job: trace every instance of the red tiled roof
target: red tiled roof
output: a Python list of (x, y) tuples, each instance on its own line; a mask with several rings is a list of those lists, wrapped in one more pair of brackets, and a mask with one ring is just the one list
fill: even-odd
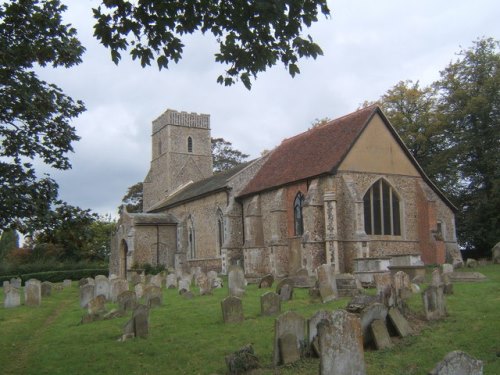
[(292, 182), (303, 180), (332, 172), (344, 158), (374, 113), (379, 110), (377, 106), (370, 106), (311, 129), (294, 137), (286, 139), (276, 148), (272, 152), (268, 159), (256, 175), (239, 195), (241, 197), (285, 185)]

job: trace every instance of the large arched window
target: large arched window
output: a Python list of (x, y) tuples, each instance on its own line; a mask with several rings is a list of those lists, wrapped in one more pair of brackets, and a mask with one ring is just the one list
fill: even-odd
[(397, 236), (401, 235), (400, 214), (400, 204), (398, 196), (394, 189), (382, 178), (374, 183), (366, 193), (364, 197), (364, 210), (365, 232), (370, 235), (390, 235)]
[(218, 243), (218, 247), (219, 255), (223, 254), (222, 253), (222, 247), (224, 243), (225, 238), (224, 235), (224, 223), (222, 211), (221, 212), (220, 207), (217, 211), (217, 225)]
[(187, 254), (189, 259), (195, 259), (196, 257), (196, 240), (194, 224), (191, 215), (188, 219), (188, 254)]
[(295, 198), (294, 203), (294, 230), (295, 236), (299, 236), (303, 235), (304, 230), (303, 223), (303, 214), (302, 210), (304, 199), (304, 195), (300, 192), (298, 192)]
[(189, 153), (192, 153), (193, 151), (193, 142), (191, 137), (188, 137), (187, 142), (187, 149)]

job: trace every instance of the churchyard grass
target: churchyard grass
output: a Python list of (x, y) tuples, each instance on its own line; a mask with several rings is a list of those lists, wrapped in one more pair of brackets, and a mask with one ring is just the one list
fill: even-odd
[[(117, 342), (129, 317), (80, 325), (79, 322), (83, 314), (78, 302), (78, 286), (73, 282), (73, 287), (59, 292), (53, 291), (52, 296), (44, 298), (40, 307), (0, 308), (0, 373), (6, 374), (225, 374), (224, 356), (251, 342), (264, 368), (254, 372), (259, 375), (292, 374), (317, 374), (319, 365), (318, 359), (306, 359), (294, 364), (277, 369), (272, 368), (274, 317), (261, 317), (259, 296), (270, 289), (259, 290), (255, 285), (249, 285), (243, 301), (245, 320), (242, 324), (223, 324), (220, 302), (228, 293), (227, 288), (215, 290), (212, 296), (198, 296), (190, 300), (178, 295), (177, 290), (164, 290), (164, 305), (152, 310), (150, 316), (150, 334), (148, 339), (134, 339), (123, 342)], [(500, 310), (500, 266), (489, 265), (477, 269), (489, 278), (482, 283), (458, 283), (454, 285), (454, 294), (446, 297), (449, 315), (445, 320), (426, 325), (418, 335), (401, 340), (393, 349), (381, 351), (365, 351), (368, 374), (425, 374), (450, 351), (460, 349), (485, 362), (484, 374), (500, 374), (500, 320), (497, 315)], [(282, 311), (293, 310), (308, 318), (318, 310), (345, 307), (349, 299), (345, 298), (325, 304), (311, 300), (306, 289), (295, 289), (293, 300), (283, 303)], [(421, 297), (418, 293), (411, 298), (410, 307), (418, 314), (422, 313)], [(0, 301), (3, 301), (3, 292), (0, 288)], [(109, 310), (115, 305), (107, 304)]]

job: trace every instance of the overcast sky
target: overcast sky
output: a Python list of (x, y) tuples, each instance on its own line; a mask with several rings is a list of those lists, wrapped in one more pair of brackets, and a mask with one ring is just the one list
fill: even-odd
[(301, 74), (292, 79), (283, 66), (275, 66), (259, 76), (249, 92), (240, 84), (227, 88), (216, 83), (217, 76), (223, 73), (223, 66), (213, 61), (217, 46), (210, 36), (186, 36), (184, 58), (168, 70), (159, 71), (155, 66), (143, 69), (125, 54), (117, 67), (111, 62), (108, 51), (92, 37), (93, 20), (91, 9), (98, 1), (65, 1), (69, 7), (64, 20), (77, 28), (79, 37), (86, 49), (82, 64), (75, 68), (38, 71), (41, 77), (60, 86), (70, 96), (84, 101), (87, 109), (74, 123), (81, 140), (74, 144), (75, 153), (70, 155), (73, 168), (68, 171), (49, 171), (60, 186), (60, 197), (71, 204), (90, 209), (98, 213), (116, 215), (117, 208), (128, 187), (144, 179), (149, 167), (151, 151), (151, 122), (168, 109), (211, 114), (212, 137), (222, 137), (233, 143), (234, 147), (254, 157), (265, 149), (272, 149), (285, 138), (306, 130), (315, 119), (338, 117), (356, 110), (365, 100), (375, 100), (399, 81), (410, 79), (426, 85), (439, 78), (439, 73), (462, 47), (467, 48), (479, 37), (485, 36), (500, 39), (500, 0), (412, 1), (388, 0), (328, 1), (332, 16), (305, 30), (323, 49), (325, 55), (315, 60), (300, 60)]

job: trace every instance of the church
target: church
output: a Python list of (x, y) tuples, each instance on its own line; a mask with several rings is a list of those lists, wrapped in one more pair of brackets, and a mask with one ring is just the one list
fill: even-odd
[(460, 257), (455, 232), (455, 207), (431, 181), (408, 150), (379, 107), (370, 106), (326, 123), (284, 140), (275, 148), (258, 159), (242, 164), (230, 170), (214, 174), (212, 170), (210, 115), (167, 110), (152, 123), (152, 155), (150, 168), (143, 183), (143, 213), (122, 212), (111, 245), (110, 272), (125, 277), (129, 270), (141, 268), (143, 264), (160, 265), (185, 272), (194, 267), (200, 267), (205, 271), (214, 270), (224, 275), (231, 264), (241, 264), (247, 278), (256, 278), (268, 274), (283, 277), (304, 269), (312, 276), (319, 265), (330, 263), (337, 273), (354, 272), (356, 261), (408, 255), (418, 256), (426, 264), (440, 264)]

